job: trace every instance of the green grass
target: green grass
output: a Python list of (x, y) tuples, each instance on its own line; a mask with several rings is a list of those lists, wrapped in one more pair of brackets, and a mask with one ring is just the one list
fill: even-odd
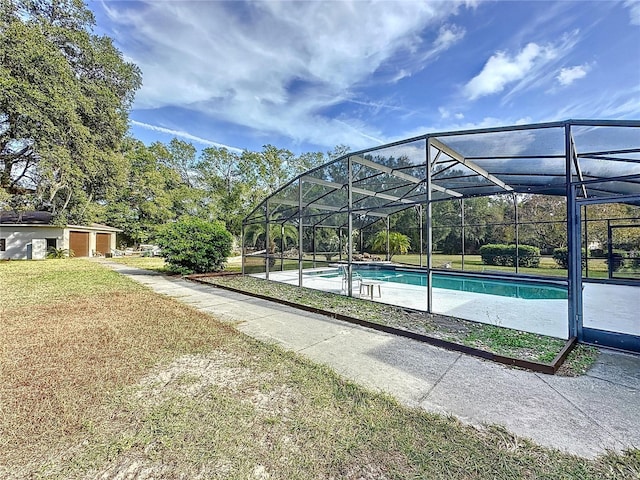
[(594, 347), (580, 344), (575, 347), (569, 354), (563, 365), (559, 369), (558, 374), (568, 376), (578, 376), (586, 373), (596, 360), (598, 355), (598, 349)]
[(522, 352), (525, 351), (535, 356), (537, 361), (547, 363), (551, 363), (564, 344), (564, 342), (560, 342), (555, 338), (532, 334), (526, 332), (516, 331), (495, 326), (489, 325), (476, 325), (469, 332), (463, 340), (466, 345), (483, 348), (494, 352), (495, 353), (515, 357), (522, 356)]
[[(0, 477), (8, 479), (29, 478), (151, 478), (296, 479), (334, 478), (443, 479), (630, 479), (640, 475), (640, 451), (588, 460), (540, 447), (494, 426), (478, 430), (454, 419), (404, 407), (389, 396), (371, 392), (294, 353), (250, 339), (208, 315), (142, 287), (95, 262), (78, 261), (0, 262), (0, 281), (4, 288), (0, 301)], [(29, 298), (29, 304), (13, 301)]]
[[(122, 280), (120, 276), (106, 269), (97, 269), (90, 263), (82, 259), (53, 259), (37, 261), (22, 261), (0, 262), (0, 285), (3, 285), (2, 304), (5, 308), (9, 308), (60, 301), (82, 294), (97, 294), (114, 292), (121, 288)], [(135, 283), (131, 283), (131, 289), (140, 288)]]
[(115, 257), (108, 260), (137, 268), (161, 272), (168, 272), (167, 265), (163, 257), (126, 256), (121, 257)]

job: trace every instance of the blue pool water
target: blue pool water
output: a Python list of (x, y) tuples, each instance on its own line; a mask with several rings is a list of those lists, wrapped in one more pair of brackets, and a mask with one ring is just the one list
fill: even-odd
[[(533, 283), (515, 279), (504, 279), (482, 278), (459, 275), (447, 275), (432, 273), (433, 287), (452, 290), (526, 299), (568, 299), (566, 287), (547, 284)], [(353, 268), (355, 272), (365, 279), (427, 287), (427, 273), (401, 270), (378, 268)], [(320, 274), (325, 277), (336, 277), (341, 275), (337, 272)]]

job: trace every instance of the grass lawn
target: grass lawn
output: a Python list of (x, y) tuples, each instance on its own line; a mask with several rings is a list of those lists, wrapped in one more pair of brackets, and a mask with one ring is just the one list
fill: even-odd
[[(122, 256), (124, 257), (116, 257), (109, 259), (109, 261), (144, 269), (155, 271), (168, 273), (169, 269), (163, 257)], [(241, 257), (230, 257), (227, 261), (225, 268), (225, 271), (240, 272), (242, 267)]]
[(123, 256), (121, 257), (114, 257), (108, 260), (118, 263), (138, 268), (161, 272), (168, 272), (167, 265), (163, 257)]
[(0, 262), (0, 413), (0, 478), (139, 478), (304, 479), (308, 478), (547, 479), (630, 479), (640, 475), (640, 451), (586, 460), (539, 447), (492, 426), (480, 431), (448, 418), (401, 406), (391, 397), (368, 391), (295, 354), (252, 340), (208, 315), (155, 293), (94, 262), (75, 259), (32, 262)]

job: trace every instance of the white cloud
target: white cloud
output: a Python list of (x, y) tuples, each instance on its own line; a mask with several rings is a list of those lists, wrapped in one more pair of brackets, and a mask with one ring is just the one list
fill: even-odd
[(640, 0), (628, 0), (623, 3), (629, 10), (630, 20), (631, 25), (640, 25)]
[(553, 84), (561, 62), (565, 63), (580, 41), (581, 33), (579, 29), (575, 29), (562, 34), (555, 43), (541, 44), (531, 42), (518, 52), (511, 55), (503, 51), (495, 52), (485, 64), (481, 72), (464, 86), (462, 92), (470, 100), (501, 92), (508, 89), (501, 99), (501, 104), (504, 105), (511, 101), (516, 95), (535, 88), (540, 88)]
[[(371, 131), (357, 118), (341, 118), (337, 121), (326, 118), (322, 111), (353, 97), (352, 90), (401, 52), (424, 52), (423, 58), (442, 52), (465, 36), (462, 28), (447, 24), (439, 29), (436, 41), (425, 49), (422, 33), (441, 24), (459, 8), (460, 2), (282, 2), (160, 2), (148, 0), (139, 2), (103, 2), (102, 6), (114, 25), (119, 48), (143, 70), (143, 86), (136, 98), (135, 108), (151, 109), (169, 106), (180, 106), (203, 112), (219, 120), (259, 130), (266, 134), (287, 135), (296, 140), (328, 145), (348, 142), (355, 147), (369, 145), (367, 137), (378, 137), (378, 132)], [(362, 133), (360, 141), (345, 131), (345, 124)], [(400, 76), (410, 75), (415, 70), (413, 66)]]
[(453, 118), (457, 120), (465, 119), (464, 118), (464, 114), (460, 113), (453, 113), (448, 109), (444, 107), (439, 107), (438, 110), (442, 119), (446, 119)]
[[(406, 77), (410, 77), (414, 73), (423, 69), (427, 64), (435, 59), (442, 53), (461, 41), (464, 37), (466, 33), (465, 29), (459, 26), (446, 24), (440, 27), (437, 37), (433, 42), (430, 47), (420, 52), (411, 50), (409, 56), (404, 62), (400, 61), (404, 66), (398, 70), (391, 80), (393, 84)], [(398, 61), (398, 59), (393, 60)]]
[(566, 63), (566, 57), (570, 56), (580, 39), (580, 30), (576, 29), (561, 36), (557, 43), (545, 47), (549, 54), (539, 59), (528, 73), (513, 85), (508, 93), (501, 99), (501, 104), (505, 104), (518, 94), (536, 88), (541, 88), (553, 84), (557, 70), (562, 62)]
[(464, 28), (454, 25), (445, 25), (440, 28), (438, 36), (434, 42), (434, 51), (439, 53), (449, 48), (463, 39), (466, 32)]
[(585, 64), (583, 65), (574, 66), (572, 67), (562, 68), (556, 78), (562, 86), (566, 86), (571, 85), (574, 81), (586, 76), (589, 70), (589, 66)]
[(498, 52), (491, 56), (484, 66), (481, 72), (466, 84), (464, 92), (468, 99), (472, 100), (503, 91), (508, 84), (522, 79), (533, 70), (537, 64), (546, 62), (556, 56), (555, 48), (548, 46), (541, 46), (535, 43), (529, 43), (518, 53), (514, 56), (510, 56), (505, 52)]
[(133, 120), (129, 120), (131, 124), (148, 130), (164, 133), (196, 142), (200, 144), (222, 148), (240, 153), (244, 150), (242, 149), (211, 141), (188, 133), (180, 130), (171, 129), (159, 126)]

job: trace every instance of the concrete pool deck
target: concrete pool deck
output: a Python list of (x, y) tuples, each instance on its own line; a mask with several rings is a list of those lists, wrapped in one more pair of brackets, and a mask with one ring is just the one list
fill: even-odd
[(167, 295), (225, 322), (230, 322), (239, 330), (250, 336), (299, 353), (314, 361), (328, 365), (342, 375), (369, 388), (389, 393), (406, 405), (442, 414), (450, 414), (472, 425), (497, 424), (520, 436), (529, 438), (542, 445), (587, 457), (593, 457), (609, 450), (619, 451), (640, 446), (640, 357), (603, 350), (595, 366), (584, 376), (572, 378), (545, 375), (514, 369), (407, 339), (352, 325), (271, 302), (119, 264), (105, 262), (108, 266), (162, 294)]
[[(433, 287), (433, 312), (465, 319), (566, 339), (568, 339), (567, 300), (555, 299), (533, 300), (444, 289)], [(427, 300), (427, 287), (389, 282), (382, 282), (381, 297), (374, 297), (372, 301), (425, 311)], [(341, 278), (324, 278), (317, 275), (304, 275), (303, 286), (344, 295)], [(270, 272), (270, 280), (296, 285), (298, 284), (298, 271)], [(359, 293), (359, 289), (354, 286), (354, 297)], [(528, 312), (525, 321), (522, 315), (523, 311)], [(263, 274), (258, 276), (264, 278)]]
[[(564, 299), (527, 299), (454, 290), (433, 287), (433, 309), (435, 313), (491, 324), (564, 339), (568, 339), (568, 301)], [(584, 283), (584, 326), (640, 336), (640, 287)], [(385, 281), (381, 283), (380, 297), (376, 288), (374, 298), (366, 298), (377, 302), (426, 311), (426, 287)], [(327, 268), (304, 269), (303, 286), (338, 294), (346, 294), (341, 277), (321, 277), (318, 272), (331, 270)], [(298, 270), (270, 272), (270, 280), (298, 286)], [(354, 296), (360, 296), (357, 281), (354, 285)], [(264, 278), (264, 274), (254, 274), (255, 277)]]

